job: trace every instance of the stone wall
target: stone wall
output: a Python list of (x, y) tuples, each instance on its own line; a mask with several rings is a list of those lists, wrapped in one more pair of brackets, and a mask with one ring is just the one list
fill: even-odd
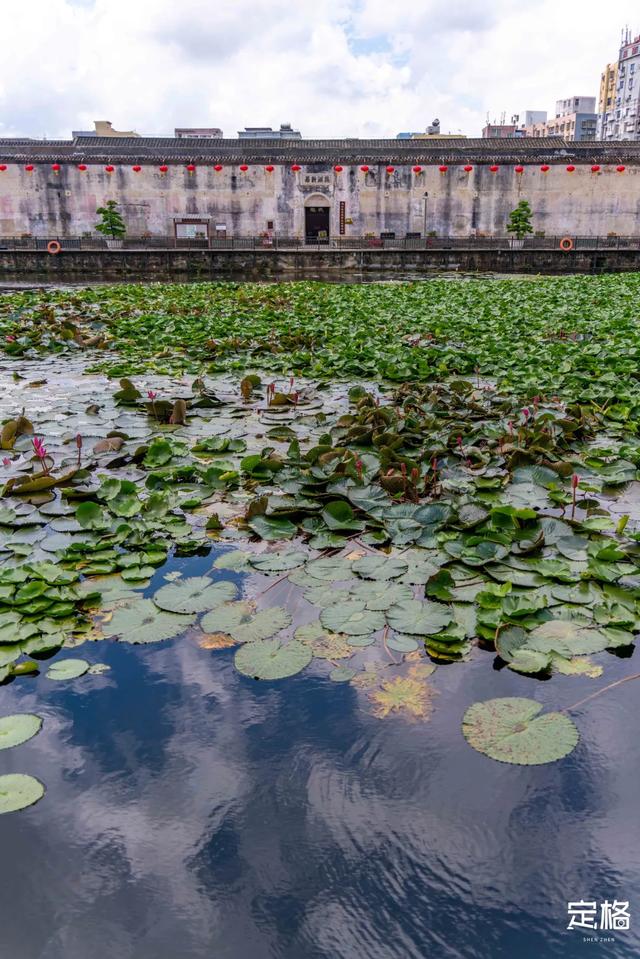
[(162, 174), (157, 164), (145, 163), (137, 174), (130, 165), (118, 164), (110, 174), (100, 164), (89, 164), (84, 172), (71, 163), (63, 163), (58, 173), (47, 163), (35, 164), (31, 173), (22, 164), (11, 163), (0, 174), (0, 236), (76, 236), (95, 232), (96, 208), (109, 199), (117, 199), (131, 235), (174, 236), (174, 221), (182, 217), (208, 217), (212, 235), (216, 226), (225, 226), (227, 236), (258, 236), (267, 230), (270, 220), (278, 236), (304, 236), (305, 204), (330, 204), (330, 235), (338, 236), (340, 203), (344, 203), (344, 236), (394, 232), (399, 238), (409, 233), (435, 233), (441, 236), (504, 235), (509, 213), (523, 197), (532, 204), (534, 229), (548, 235), (640, 235), (640, 164), (628, 165), (620, 174), (614, 165), (605, 165), (595, 174), (585, 162), (569, 173), (564, 164), (555, 163), (545, 174), (537, 163), (526, 164), (522, 175), (515, 172), (513, 165), (504, 164), (493, 174), (487, 164), (477, 164), (469, 174), (457, 163), (441, 174), (436, 166), (425, 166), (419, 175), (408, 165), (399, 166), (389, 175), (383, 163), (371, 165), (367, 174), (354, 164), (335, 174), (332, 164), (310, 163), (293, 173), (288, 164), (276, 164), (272, 173), (256, 163), (243, 173), (237, 165), (227, 165), (219, 172), (204, 164), (191, 173), (181, 164), (173, 164)]
[(92, 283), (104, 280), (137, 280), (206, 279), (237, 275), (246, 279), (323, 277), (353, 273), (376, 273), (387, 278), (412, 273), (419, 275), (449, 271), (490, 273), (565, 274), (640, 271), (640, 250), (573, 251), (569, 255), (557, 250), (485, 250), (469, 249), (447, 250), (362, 250), (358, 251), (312, 250), (303, 248), (297, 251), (239, 250), (69, 251), (52, 256), (43, 251), (0, 251), (0, 284), (23, 281)]

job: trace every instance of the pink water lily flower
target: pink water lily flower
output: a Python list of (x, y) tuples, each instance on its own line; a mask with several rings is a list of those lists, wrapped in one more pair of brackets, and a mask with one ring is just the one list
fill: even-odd
[(32, 441), (33, 448), (36, 456), (40, 462), (42, 470), (45, 474), (49, 472), (46, 462), (47, 451), (42, 440), (35, 436)]
[(148, 390), (147, 393), (148, 398), (153, 402), (157, 397), (157, 392), (151, 391), (153, 390)]

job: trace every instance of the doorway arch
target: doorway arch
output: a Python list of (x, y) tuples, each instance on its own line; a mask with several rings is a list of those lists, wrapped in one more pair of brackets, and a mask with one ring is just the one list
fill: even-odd
[(329, 243), (330, 233), (330, 200), (323, 194), (315, 193), (306, 198), (304, 203), (305, 223), (305, 243)]

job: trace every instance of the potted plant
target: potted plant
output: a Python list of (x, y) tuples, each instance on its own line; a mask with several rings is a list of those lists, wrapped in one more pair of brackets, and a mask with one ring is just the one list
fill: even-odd
[(111, 249), (117, 249), (122, 248), (123, 243), (123, 239), (126, 233), (126, 227), (121, 215), (117, 208), (118, 204), (113, 200), (108, 200), (105, 206), (97, 208), (96, 213), (102, 218), (96, 225), (96, 231), (107, 237), (107, 247)]
[(526, 235), (533, 233), (533, 227), (531, 222), (532, 214), (531, 206), (527, 200), (520, 200), (515, 209), (511, 211), (507, 225), (507, 232), (513, 234), (511, 238), (511, 246), (514, 248), (522, 248), (524, 244), (524, 239)]

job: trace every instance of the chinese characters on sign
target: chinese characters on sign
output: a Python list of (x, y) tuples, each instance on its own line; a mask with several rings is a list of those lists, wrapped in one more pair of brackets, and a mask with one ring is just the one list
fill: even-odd
[(328, 184), (332, 181), (329, 175), (305, 175), (304, 180), (304, 185), (317, 184)]
[(339, 206), (339, 234), (344, 235), (346, 231), (345, 229), (346, 211), (346, 205), (345, 201), (340, 201)]
[(569, 922), (567, 929), (579, 929), (620, 931), (629, 930), (630, 926), (629, 901), (605, 900), (601, 903), (599, 909), (596, 901), (581, 900), (567, 903)]

